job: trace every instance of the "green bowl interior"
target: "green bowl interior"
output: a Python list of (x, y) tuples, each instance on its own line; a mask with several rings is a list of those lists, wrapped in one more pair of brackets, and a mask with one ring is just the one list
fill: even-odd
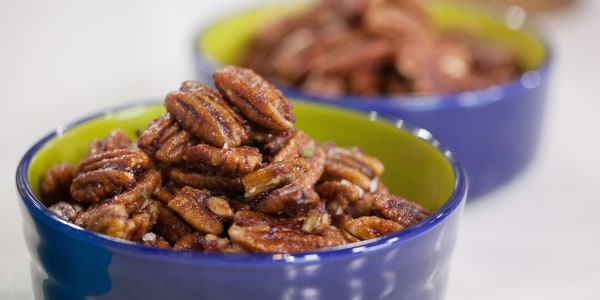
[[(427, 142), (407, 131), (398, 129), (390, 122), (377, 120), (373, 122), (364, 114), (326, 106), (298, 101), (294, 101), (294, 110), (297, 118), (296, 127), (306, 132), (317, 141), (332, 141), (341, 146), (358, 146), (367, 153), (382, 160), (386, 168), (382, 179), (392, 193), (399, 195), (420, 203), (432, 211), (437, 210), (448, 200), (453, 190), (455, 178), (452, 166), (443, 154)], [(106, 136), (112, 129), (119, 128), (134, 139), (137, 132), (144, 129), (151, 120), (164, 112), (164, 106), (160, 104), (143, 107), (131, 107), (89, 120), (63, 132), (41, 147), (32, 159), (28, 173), (29, 182), (35, 194), (39, 197), (39, 184), (44, 173), (51, 165), (63, 162), (77, 162), (86, 155), (89, 141)]]
[[(475, 29), (492, 39), (504, 43), (513, 49), (517, 55), (522, 68), (526, 70), (537, 68), (545, 61), (547, 55), (545, 45), (533, 34), (528, 29), (520, 30), (514, 30), (506, 26), (495, 17), (485, 14), (474, 8), (438, 2), (434, 2), (428, 7), (435, 24), (443, 29), (454, 28), (466, 28)], [(221, 64), (239, 64), (240, 56), (244, 52), (255, 33), (268, 22), (282, 18), (303, 8), (305, 6), (287, 6), (268, 7), (247, 11), (219, 21), (202, 32), (198, 38), (196, 45), (200, 55), (205, 55)]]

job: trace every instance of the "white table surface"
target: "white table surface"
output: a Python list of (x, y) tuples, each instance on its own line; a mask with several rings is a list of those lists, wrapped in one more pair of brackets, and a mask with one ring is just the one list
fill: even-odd
[[(22, 235), (22, 220), (18, 207), (14, 176), (18, 160), (35, 139), (47, 133), (49, 129), (87, 113), (129, 101), (159, 97), (178, 87), (181, 81), (195, 78), (191, 51), (193, 34), (199, 26), (230, 9), (238, 9), (255, 1), (159, 1), (83, 1), (79, 0), (21, 1), (1, 0), (0, 5), (0, 100), (2, 104), (0, 162), (0, 299), (33, 299), (29, 273), (29, 256)], [(600, 81), (597, 74), (600, 69), (600, 0), (581, 0), (576, 7), (541, 16), (539, 21), (548, 33), (556, 57), (541, 148), (535, 161), (521, 176), (495, 192), (467, 205), (455, 254), (447, 296), (447, 300), (492, 299), (600, 299)]]

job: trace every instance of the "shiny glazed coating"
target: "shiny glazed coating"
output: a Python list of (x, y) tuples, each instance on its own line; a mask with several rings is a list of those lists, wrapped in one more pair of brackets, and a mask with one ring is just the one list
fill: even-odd
[(505, 45), (484, 37), (469, 28), (459, 28), (442, 31), (435, 26), (425, 7), (425, 1), (415, 0), (320, 0), (304, 11), (270, 22), (255, 35), (241, 61), (241, 65), (248, 67), (270, 80), (286, 86), (297, 87), (308, 92), (332, 96), (345, 94), (366, 95), (385, 95), (409, 93), (449, 93), (477, 89), (505, 82), (514, 78), (521, 72), (512, 49)]
[(292, 104), (277, 89), (251, 70), (228, 65), (215, 73), (216, 92), (197, 82), (185, 81), (177, 91), (169, 93), (164, 100), (167, 112), (151, 121), (138, 135), (137, 141), (130, 140), (120, 129), (115, 129), (105, 137), (90, 141), (88, 154), (77, 164), (57, 164), (48, 169), (40, 185), (40, 191), (46, 205), (59, 217), (97, 233), (154, 247), (210, 253), (242, 253), (253, 252), (288, 253), (332, 247), (382, 236), (402, 229), (427, 217), (429, 212), (417, 204), (389, 193), (379, 178), (385, 170), (380, 161), (356, 148), (341, 148), (330, 142), (320, 144), (292, 125), (295, 120)]

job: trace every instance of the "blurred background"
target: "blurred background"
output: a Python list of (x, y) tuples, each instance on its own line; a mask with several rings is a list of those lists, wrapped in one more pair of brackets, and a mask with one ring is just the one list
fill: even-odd
[[(520, 5), (548, 39), (554, 60), (547, 114), (541, 148), (534, 162), (525, 172), (505, 186), (467, 205), (462, 223), (446, 299), (600, 299), (600, 163), (598, 131), (600, 127), (600, 85), (596, 80), (600, 64), (600, 47), (597, 31), (600, 26), (600, 2), (593, 0), (453, 0), (488, 5), (494, 4)], [(0, 299), (32, 299), (28, 254), (22, 235), (22, 225), (14, 179), (16, 165), (23, 154), (34, 141), (55, 127), (97, 110), (137, 100), (161, 98), (185, 80), (195, 78), (193, 62), (193, 38), (201, 27), (223, 15), (265, 2), (256, 0), (194, 1), (190, 0), (154, 1), (2, 0), (0, 4), (0, 93), (3, 114), (0, 118), (3, 142), (0, 154), (1, 177), (0, 220)]]

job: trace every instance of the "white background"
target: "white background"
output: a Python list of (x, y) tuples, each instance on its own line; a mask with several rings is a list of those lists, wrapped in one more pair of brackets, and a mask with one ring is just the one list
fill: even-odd
[[(170, 1), (112, 0), (95, 1), (75, 0), (31, 1), (0, 0), (0, 131), (0, 299), (32, 299), (28, 254), (22, 236), (22, 225), (14, 179), (17, 162), (25, 151), (34, 141), (54, 128), (75, 118), (111, 106), (142, 99), (162, 97), (186, 79), (193, 79), (192, 38), (198, 27), (230, 11), (241, 9), (257, 1), (221, 0), (217, 1), (187, 0)], [(532, 165), (519, 177), (495, 192), (467, 205), (464, 216), (447, 294), (447, 300), (492, 299), (600, 299), (600, 81), (597, 74), (600, 69), (600, 1), (581, 0), (575, 7), (538, 16), (538, 21), (549, 36), (555, 59), (541, 150)]]

